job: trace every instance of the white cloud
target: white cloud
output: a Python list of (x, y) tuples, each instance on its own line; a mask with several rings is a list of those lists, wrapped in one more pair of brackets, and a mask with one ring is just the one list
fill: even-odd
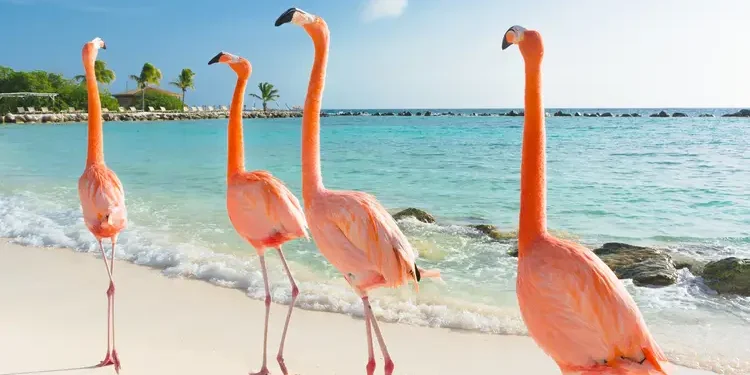
[(400, 16), (404, 11), (407, 6), (408, 0), (367, 0), (363, 13), (363, 19), (366, 21), (372, 21), (381, 18), (386, 18), (390, 17), (395, 18)]

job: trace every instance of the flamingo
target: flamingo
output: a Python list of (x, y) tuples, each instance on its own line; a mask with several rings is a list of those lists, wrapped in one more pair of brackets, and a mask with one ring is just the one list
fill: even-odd
[(302, 237), (307, 238), (307, 224), (298, 199), (289, 190), (282, 181), (263, 170), (245, 171), (242, 118), (244, 95), (248, 80), (252, 71), (251, 63), (244, 58), (225, 52), (220, 52), (207, 64), (223, 63), (228, 65), (238, 76), (230, 109), (228, 131), (227, 202), (228, 215), (233, 226), (240, 236), (256, 249), (259, 257), (265, 288), (265, 318), (262, 367), (260, 371), (252, 375), (269, 375), (267, 364), (267, 347), (268, 323), (271, 300), (264, 254), (267, 248), (276, 248), (291, 285), (291, 299), (277, 356), (277, 360), (284, 375), (288, 374), (283, 355), (284, 344), (292, 312), (299, 290), (291, 273), (282, 249), (283, 243)]
[(542, 103), (541, 66), (544, 50), (540, 32), (513, 25), (505, 34), (502, 46), (503, 51), (514, 43), (518, 45), (525, 63), (525, 109), (521, 169), (521, 193), (518, 240), (519, 255), (518, 260), (517, 295), (523, 319), (532, 338), (557, 363), (563, 374), (665, 374), (666, 357), (649, 332), (643, 317), (633, 299), (609, 267), (588, 249), (576, 243), (555, 238), (548, 233), (546, 220), (545, 140), (544, 112)]
[[(127, 227), (127, 213), (123, 186), (115, 172), (107, 167), (104, 160), (103, 145), (103, 132), (101, 106), (94, 65), (99, 49), (106, 49), (105, 41), (97, 37), (83, 46), (82, 57), (85, 73), (88, 98), (88, 145), (86, 165), (78, 183), (78, 191), (85, 224), (97, 240), (107, 272), (109, 279), (109, 286), (106, 292), (108, 300), (108, 311), (107, 352), (105, 358), (97, 366), (103, 366), (114, 365), (115, 371), (119, 373), (121, 367), (119, 358), (115, 348), (114, 305), (115, 287), (113, 279), (113, 268), (115, 257), (115, 246), (119, 233)], [(106, 238), (111, 240), (111, 255), (109, 265), (101, 242)]]
[(367, 375), (373, 375), (375, 366), (371, 331), (373, 327), (384, 358), (385, 375), (393, 374), (394, 365), (372, 311), (367, 291), (384, 286), (395, 288), (414, 280), (416, 291), (421, 277), (441, 277), (438, 270), (424, 270), (416, 266), (414, 250), (391, 216), (374, 196), (363, 192), (329, 190), (324, 187), (320, 166), (320, 114), (329, 46), (329, 32), (326, 22), (320, 17), (295, 8), (290, 8), (276, 20), (275, 27), (291, 22), (305, 29), (313, 41), (315, 56), (303, 112), (302, 129), (302, 190), (306, 216), (310, 227), (310, 232), (320, 251), (335, 268), (342, 273), (345, 279), (363, 301), (368, 349)]

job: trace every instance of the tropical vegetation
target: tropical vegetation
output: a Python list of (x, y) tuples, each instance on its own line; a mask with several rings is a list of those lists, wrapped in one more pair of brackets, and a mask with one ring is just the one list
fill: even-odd
[[(107, 67), (106, 62), (99, 60), (95, 60), (95, 72), (96, 80), (100, 83), (104, 84), (108, 84), (114, 81), (116, 77), (114, 72)], [(80, 82), (85, 82), (86, 78), (85, 75), (77, 75), (73, 78)]]
[(251, 96), (262, 101), (263, 105), (263, 110), (266, 111), (268, 110), (266, 103), (276, 101), (280, 97), (277, 89), (271, 84), (267, 82), (261, 82), (258, 86), (259, 92), (260, 90), (260, 95), (254, 93), (248, 94)]
[(185, 106), (185, 94), (188, 89), (194, 89), (194, 79), (195, 73), (191, 69), (185, 68), (180, 73), (176, 80), (169, 83), (178, 88), (182, 91), (182, 105)]
[(158, 86), (162, 78), (162, 74), (160, 70), (156, 68), (153, 64), (146, 62), (143, 66), (141, 71), (139, 75), (130, 75), (130, 79), (134, 80), (137, 83), (137, 87), (142, 90), (141, 110), (145, 111), (146, 95), (146, 89), (150, 84)]
[[(28, 92), (43, 93), (55, 93), (59, 94), (54, 100), (44, 97), (0, 98), (0, 115), (17, 112), (16, 107), (34, 107), (38, 109), (42, 107), (47, 107), (51, 110), (58, 111), (72, 107), (79, 109), (87, 109), (87, 91), (85, 86), (74, 79), (66, 78), (62, 75), (39, 70), (31, 71), (16, 71), (8, 67), (0, 66), (0, 93)], [(116, 110), (119, 102), (105, 89), (101, 89), (100, 94), (102, 106), (111, 110)]]

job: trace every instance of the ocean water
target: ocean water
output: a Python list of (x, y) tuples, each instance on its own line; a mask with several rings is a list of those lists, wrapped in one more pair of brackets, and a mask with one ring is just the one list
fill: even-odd
[[(420, 254), (419, 263), (425, 268), (440, 268), (445, 282), (423, 281), (417, 295), (410, 286), (395, 290), (380, 290), (373, 294), (373, 307), (380, 320), (478, 331), (490, 334), (526, 334), (514, 294), (516, 259), (506, 255), (512, 245), (490, 241), (465, 226), (470, 223), (492, 223), (507, 231), (516, 229), (519, 204), (519, 176), (522, 117), (324, 117), (322, 128), (322, 168), (326, 187), (373, 192), (389, 210), (415, 206), (435, 214), (438, 225), (406, 220), (399, 223)], [(611, 118), (547, 117), (548, 201), (549, 227), (593, 247), (612, 241), (660, 247), (704, 261), (732, 256), (750, 257), (750, 120), (733, 118)], [(253, 299), (263, 299), (262, 280), (255, 251), (241, 240), (229, 223), (225, 207), (226, 120), (105, 124), (105, 160), (124, 183), (131, 224), (118, 243), (117, 258), (159, 269), (167, 277), (190, 277), (241, 290)], [(85, 162), (86, 124), (0, 125), (0, 236), (33, 246), (67, 247), (96, 254), (95, 241), (82, 222), (76, 187)], [(750, 374), (750, 298), (718, 296), (687, 270), (680, 271), (678, 284), (662, 288), (642, 288), (625, 281), (661, 346), (674, 362), (727, 374)], [(300, 119), (244, 120), (247, 169), (267, 169), (280, 178), (300, 197)], [(315, 248), (314, 243), (300, 240), (287, 244), (285, 250), (301, 289), (299, 307), (362, 316), (361, 302)], [(290, 288), (276, 255), (268, 255), (274, 302), (289, 303)], [(687, 113), (726, 113), (732, 110), (695, 110)], [(626, 110), (647, 115), (659, 110)]]

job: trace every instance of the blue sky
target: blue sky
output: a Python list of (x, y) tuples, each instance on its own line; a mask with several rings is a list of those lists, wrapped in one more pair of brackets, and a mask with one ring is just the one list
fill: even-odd
[(513, 23), (541, 31), (545, 41), (544, 92), (546, 107), (738, 107), (750, 105), (750, 51), (748, 47), (750, 2), (743, 0), (700, 1), (696, 0), (624, 1), (578, 0), (565, 1), (541, 0), (508, 1), (488, 0), (300, 0), (287, 3), (277, 0), (226, 0), (220, 1), (156, 0), (103, 1), (99, 0), (0, 0), (0, 17), (3, 21), (0, 37), (0, 64), (20, 70), (43, 69), (71, 76), (81, 73), (80, 49), (83, 43), (99, 35), (109, 47), (99, 55), (118, 75), (110, 91), (124, 91), (129, 74), (137, 74), (146, 60), (163, 70), (162, 88), (186, 66), (196, 71), (196, 90), (187, 94), (189, 104), (228, 104), (236, 77), (226, 66), (207, 66), (209, 59), (222, 50), (249, 58), (254, 68), (249, 90), (264, 80), (277, 86), (282, 96), (281, 105), (302, 105), (313, 54), (311, 42), (302, 30), (291, 25), (275, 28), (272, 23), (287, 7), (296, 6), (325, 18), (331, 30), (331, 48), (324, 108), (504, 108), (522, 106), (523, 90), (522, 58), (516, 47), (501, 52), (502, 33)]

